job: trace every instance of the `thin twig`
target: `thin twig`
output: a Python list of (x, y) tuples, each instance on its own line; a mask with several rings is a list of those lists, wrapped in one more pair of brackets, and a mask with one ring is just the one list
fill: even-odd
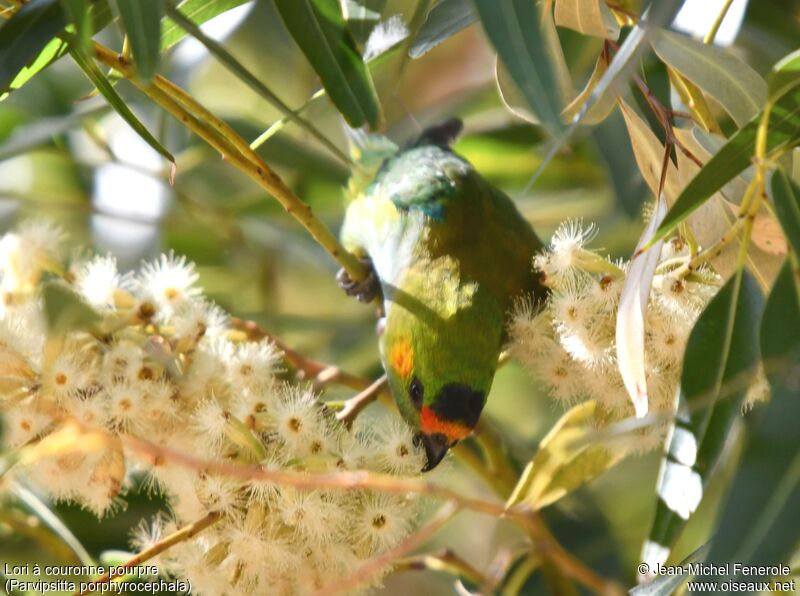
[(316, 361), (301, 354), (270, 333), (254, 321), (231, 316), (230, 322), (231, 326), (246, 333), (249, 339), (254, 340), (268, 339), (278, 349), (283, 353), (283, 357), (290, 366), (298, 370), (304, 378), (312, 380), (318, 385), (336, 384), (344, 386), (360, 391), (367, 389), (373, 383), (368, 379), (356, 376), (341, 370), (336, 366)]
[(387, 387), (387, 376), (384, 374), (377, 379), (368, 387), (352, 398), (348, 399), (345, 403), (343, 409), (336, 414), (337, 420), (349, 426), (364, 408), (375, 401), (383, 390)]
[[(658, 98), (639, 75), (633, 74), (632, 79), (636, 84), (654, 114), (665, 131), (665, 145), (669, 150), (673, 146), (679, 150), (699, 167), (703, 165), (696, 156), (683, 145), (674, 133), (673, 126), (671, 120), (677, 114), (670, 109), (664, 106)], [(609, 55), (618, 50), (619, 46), (614, 42), (610, 40), (606, 40), (604, 45)], [(680, 116), (686, 116), (684, 113)]]
[(337, 490), (368, 489), (402, 495), (407, 493), (422, 494), (436, 498), (457, 501), (461, 507), (496, 517), (508, 517), (526, 525), (530, 523), (526, 515), (520, 511), (507, 511), (501, 502), (463, 496), (452, 489), (430, 482), (365, 471), (343, 471), (315, 473), (281, 469), (268, 469), (256, 464), (247, 465), (200, 458), (193, 455), (157, 445), (149, 441), (130, 435), (119, 437), (125, 447), (140, 454), (150, 462), (172, 463), (209, 474), (229, 477), (245, 481), (254, 481), (289, 486), (304, 490), (326, 489)]
[(191, 539), (200, 532), (218, 522), (224, 516), (219, 512), (213, 511), (202, 518), (180, 529), (137, 554), (121, 565), (114, 568), (114, 579), (112, 580), (110, 571), (91, 582), (85, 590), (81, 592), (79, 596), (83, 596), (94, 593), (98, 590), (98, 585), (121, 580), (125, 574), (120, 572), (124, 570), (130, 570), (165, 551), (176, 544)]
[(336, 237), (317, 219), (309, 205), (301, 200), (249, 145), (245, 140), (226, 123), (211, 112), (182, 89), (161, 75), (157, 75), (150, 84), (136, 79), (132, 64), (123, 57), (95, 41), (94, 46), (94, 57), (103, 64), (115, 70), (130, 81), (156, 103), (171, 114), (222, 154), (225, 159), (229, 161), (280, 202), (287, 212), (297, 219), (310, 234), (348, 273), (353, 280), (363, 279), (368, 274), (363, 264), (351, 254), (345, 250)]
[(726, 0), (715, 20), (712, 24), (712, 26), (702, 41), (706, 44), (711, 44), (716, 36), (717, 33), (733, 1), (734, 0)]

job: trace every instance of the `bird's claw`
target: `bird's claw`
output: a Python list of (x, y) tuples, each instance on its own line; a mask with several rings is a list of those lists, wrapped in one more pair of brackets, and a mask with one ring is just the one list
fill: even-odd
[(345, 292), (349, 296), (353, 296), (363, 303), (370, 303), (378, 296), (380, 289), (380, 285), (372, 263), (370, 259), (363, 259), (362, 262), (368, 268), (368, 275), (363, 279), (355, 282), (350, 276), (344, 268), (340, 269), (335, 277), (338, 284)]

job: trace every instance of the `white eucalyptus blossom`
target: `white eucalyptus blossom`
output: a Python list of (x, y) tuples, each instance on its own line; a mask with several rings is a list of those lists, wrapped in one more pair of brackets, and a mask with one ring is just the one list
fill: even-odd
[[(237, 465), (252, 464), (265, 471), (326, 472), (363, 469), (401, 475), (417, 475), (424, 464), (424, 454), (414, 445), (410, 429), (393, 417), (371, 419), (368, 430), (358, 424), (351, 430), (338, 421), (310, 388), (282, 381), (281, 352), (270, 341), (249, 342), (230, 332), (228, 315), (201, 295), (195, 264), (169, 252), (135, 272), (122, 274), (112, 256), (98, 256), (66, 266), (61, 231), (37, 222), (0, 238), (0, 414), (5, 430), (0, 441), (0, 451), (23, 448), (31, 455), (3, 474), (0, 495), (14, 482), (30, 483), (54, 501), (72, 501), (101, 517), (121, 506), (125, 490), (137, 483), (164, 497), (170, 510), (137, 527), (131, 539), (133, 549), (145, 549), (175, 530), (216, 511), (223, 519), (197, 536), (161, 553), (156, 561), (163, 574), (189, 579), (195, 594), (298, 594), (322, 588), (393, 546), (411, 530), (420, 509), (412, 497), (380, 495), (367, 490), (333, 491), (297, 489), (257, 479), (244, 480), (213, 474), (153, 455), (126, 452), (122, 437), (138, 438), (175, 452)], [(99, 323), (48, 337), (41, 287), (46, 271), (87, 307), (95, 310)]]
[[(616, 357), (615, 324), (620, 295), (628, 268), (628, 262), (612, 262), (586, 247), (596, 234), (594, 226), (584, 228), (580, 222), (571, 221), (561, 225), (544, 251), (534, 259), (534, 270), (542, 275), (550, 294), (541, 304), (519, 302), (509, 327), (511, 353), (544, 385), (551, 398), (568, 405), (588, 399), (596, 400), (609, 422), (633, 415), (633, 408), (618, 370)], [(648, 304), (645, 345), (646, 374), (651, 412), (669, 414), (673, 410), (684, 352), (692, 326), (702, 310), (721, 285), (719, 277), (708, 269), (702, 269), (685, 278), (677, 275), (676, 270), (690, 258), (688, 245), (678, 238), (672, 238), (663, 245)], [(657, 447), (666, 429), (665, 424), (655, 424), (643, 432), (637, 447), (645, 449)]]

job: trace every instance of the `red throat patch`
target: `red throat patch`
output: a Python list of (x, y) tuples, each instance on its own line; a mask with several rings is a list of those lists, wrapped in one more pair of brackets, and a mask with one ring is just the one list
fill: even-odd
[(451, 443), (466, 437), (472, 432), (471, 428), (463, 424), (440, 419), (434, 411), (429, 406), (422, 406), (420, 413), (420, 423), (421, 431), (426, 434), (431, 434), (440, 433), (446, 436)]

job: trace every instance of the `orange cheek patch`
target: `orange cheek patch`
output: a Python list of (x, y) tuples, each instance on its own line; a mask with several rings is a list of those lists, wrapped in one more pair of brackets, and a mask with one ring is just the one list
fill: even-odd
[(440, 433), (445, 435), (450, 442), (463, 439), (471, 433), (472, 429), (465, 425), (455, 422), (441, 420), (431, 408), (424, 406), (420, 412), (420, 426), (423, 433), (428, 434)]
[(391, 365), (400, 377), (405, 379), (409, 377), (413, 369), (413, 348), (408, 340), (398, 340), (391, 348), (389, 358)]

